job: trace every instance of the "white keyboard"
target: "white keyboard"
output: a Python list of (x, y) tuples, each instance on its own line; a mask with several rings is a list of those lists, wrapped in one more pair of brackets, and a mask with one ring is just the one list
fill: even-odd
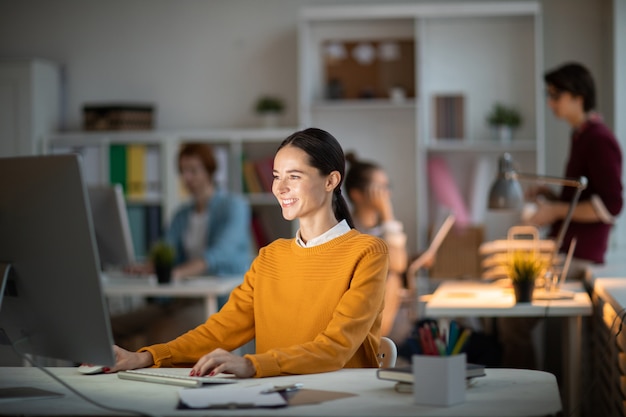
[(199, 377), (192, 376), (178, 375), (161, 372), (156, 372), (149, 370), (133, 370), (121, 371), (117, 373), (119, 378), (124, 379), (173, 385), (188, 387), (199, 387), (206, 384), (226, 384), (239, 382), (235, 378), (221, 377), (197, 376)]

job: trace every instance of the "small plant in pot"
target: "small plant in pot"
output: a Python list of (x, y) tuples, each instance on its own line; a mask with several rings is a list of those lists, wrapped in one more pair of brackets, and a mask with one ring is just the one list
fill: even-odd
[(161, 240), (154, 243), (151, 247), (149, 256), (152, 263), (159, 283), (170, 283), (172, 270), (175, 259), (175, 248), (166, 241)]
[(259, 98), (256, 103), (255, 108), (256, 113), (261, 117), (265, 127), (273, 127), (277, 126), (279, 117), (283, 112), (285, 108), (284, 102), (280, 97), (266, 95)]
[(522, 118), (519, 112), (512, 107), (506, 106), (500, 103), (496, 103), (487, 117), (487, 121), (494, 131), (498, 139), (502, 141), (509, 141), (512, 139), (513, 131), (519, 127), (522, 122)]
[(511, 254), (508, 266), (508, 274), (511, 280), (517, 303), (531, 301), (536, 279), (541, 275), (545, 267), (544, 264), (537, 254), (533, 252), (527, 252), (519, 251)]

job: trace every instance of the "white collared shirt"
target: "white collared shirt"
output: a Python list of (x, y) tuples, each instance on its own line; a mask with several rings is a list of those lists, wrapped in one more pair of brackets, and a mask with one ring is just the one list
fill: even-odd
[(206, 245), (206, 238), (208, 230), (208, 211), (203, 211), (199, 213), (194, 210), (189, 214), (187, 229), (184, 231), (183, 242), (185, 253), (187, 259), (194, 259), (203, 258)]
[(336, 225), (321, 235), (314, 238), (305, 243), (301, 238), (300, 229), (296, 234), (296, 241), (298, 245), (305, 248), (309, 247), (313, 247), (330, 241), (350, 231), (351, 229), (348, 224), (345, 218)]

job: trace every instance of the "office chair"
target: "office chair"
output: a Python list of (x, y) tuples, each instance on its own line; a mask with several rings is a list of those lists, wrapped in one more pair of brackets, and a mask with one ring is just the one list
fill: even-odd
[(550, 239), (540, 239), (538, 229), (533, 226), (514, 226), (509, 229), (507, 239), (485, 242), (479, 246), (479, 253), (483, 258), (481, 262), (482, 271), (481, 275), (484, 280), (495, 280), (509, 277), (507, 265), (510, 261), (510, 256), (513, 251), (523, 251), (532, 252), (546, 264), (552, 263), (551, 267), (558, 266), (563, 262), (562, 256), (555, 254), (556, 247), (554, 241)]
[(379, 366), (382, 368), (387, 368), (394, 367), (396, 363), (397, 355), (397, 348), (394, 342), (389, 338), (385, 337), (381, 337), (378, 356), (379, 362)]

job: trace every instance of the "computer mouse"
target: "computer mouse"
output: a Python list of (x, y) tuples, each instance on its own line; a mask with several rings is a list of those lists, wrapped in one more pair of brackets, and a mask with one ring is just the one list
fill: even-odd
[(83, 364), (78, 367), (78, 372), (82, 374), (89, 375), (99, 374), (105, 372), (105, 368), (104, 366), (96, 365)]

